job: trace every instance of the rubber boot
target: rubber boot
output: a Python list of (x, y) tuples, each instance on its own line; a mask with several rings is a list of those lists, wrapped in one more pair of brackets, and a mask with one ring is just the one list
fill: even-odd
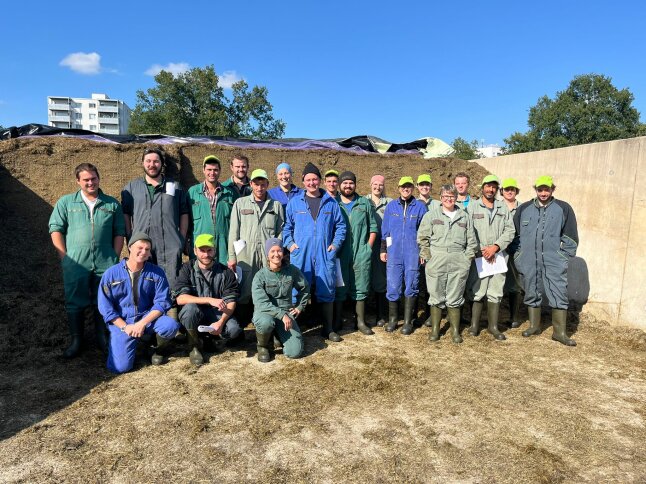
[(517, 328), (521, 326), (520, 317), (519, 317), (521, 298), (521, 294), (517, 292), (508, 294), (510, 317), (511, 328)]
[(98, 348), (105, 354), (107, 354), (108, 348), (108, 331), (106, 326), (99, 312), (98, 307), (94, 306), (93, 309), (93, 316), (95, 336), (95, 340)]
[(197, 329), (187, 329), (187, 337), (188, 345), (191, 350), (189, 356), (189, 360), (191, 364), (198, 366), (202, 365), (204, 361), (202, 353), (200, 351), (200, 342), (199, 334)]
[(375, 297), (377, 306), (377, 317), (376, 326), (382, 327), (386, 324), (387, 312), (387, 301), (385, 293), (375, 293)]
[(63, 358), (70, 359), (77, 357), (81, 351), (84, 328), (84, 311), (67, 313), (68, 323), (68, 327), (71, 338), (71, 342), (68, 348), (63, 352)]
[(428, 339), (432, 342), (435, 342), (439, 340), (440, 336), (440, 325), (442, 313), (442, 308), (435, 306), (430, 306), (430, 317), (432, 329)]
[(334, 309), (333, 313), (333, 331), (338, 334), (342, 330), (343, 326), (343, 322), (342, 317), (344, 301), (339, 301), (335, 300), (333, 304)]
[(464, 342), (460, 334), (460, 320), (461, 308), (448, 308), (448, 317), (451, 328), (452, 339), (454, 343), (458, 344)]
[(528, 337), (539, 333), (541, 328), (541, 307), (528, 307), (528, 312), (530, 323), (530, 327), (522, 333), (523, 337)]
[(389, 301), (389, 318), (387, 323), (384, 328), (386, 332), (391, 332), (395, 331), (398, 321), (398, 309), (399, 311), (398, 301)]
[(500, 307), (500, 303), (493, 303), (489, 301), (487, 304), (488, 330), (488, 332), (494, 336), (497, 341), (506, 340), (505, 335), (499, 331), (498, 326), (499, 313)]
[(175, 305), (174, 305), (167, 311), (166, 315), (178, 322), (178, 307)]
[(471, 318), (471, 324), (469, 328), (469, 333), (473, 336), (479, 336), (479, 328), (482, 310), (484, 305), (482, 301), (474, 301), (472, 305)]
[(414, 329), (413, 320), (413, 313), (417, 308), (417, 296), (407, 297), (406, 296), (404, 304), (404, 323), (402, 327), (400, 332), (404, 335), (408, 335), (412, 334)]
[(164, 360), (164, 356), (163, 354), (164, 350), (170, 342), (172, 340), (161, 337), (159, 334), (156, 334), (156, 340), (157, 344), (151, 357), (151, 364), (157, 366), (162, 364)]
[(338, 342), (342, 341), (341, 337), (334, 331), (333, 323), (334, 313), (334, 302), (328, 302), (326, 303), (319, 303), (319, 310), (323, 318), (322, 333), (323, 337), (333, 342)]
[(273, 333), (260, 333), (256, 332), (257, 344), (257, 357), (258, 361), (262, 363), (268, 363), (271, 359), (271, 353), (270, 349), (273, 342)]
[(365, 335), (373, 335), (374, 333), (370, 327), (368, 327), (365, 321), (365, 299), (360, 301), (356, 301), (356, 305), (355, 307), (357, 318), (357, 327), (360, 332)]
[(432, 318), (431, 316), (432, 312), (432, 308), (426, 301), (424, 304), (425, 308), (424, 309), (424, 319), (425, 317), (424, 325), (428, 327), (432, 327)]
[(552, 320), (553, 330), (552, 339), (561, 343), (567, 346), (576, 346), (576, 342), (572, 339), (567, 337), (566, 329), (567, 319), (567, 310), (561, 309), (552, 309)]

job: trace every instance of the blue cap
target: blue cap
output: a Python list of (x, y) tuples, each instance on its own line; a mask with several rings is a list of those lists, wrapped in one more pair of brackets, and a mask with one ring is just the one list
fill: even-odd
[(291, 166), (287, 163), (283, 162), (284, 163), (280, 163), (276, 168), (276, 175), (280, 170), (285, 169), (286, 169), (291, 173), (289, 174), (293, 174), (293, 172)]

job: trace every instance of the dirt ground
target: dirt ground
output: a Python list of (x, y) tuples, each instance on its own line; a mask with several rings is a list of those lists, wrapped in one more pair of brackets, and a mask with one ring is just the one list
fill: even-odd
[[(117, 196), (124, 183), (138, 174), (141, 146), (100, 144), (77, 140), (42, 138), (0, 142), (0, 244), (5, 255), (0, 277), (0, 482), (183, 482), (190, 481), (339, 482), (424, 482), (435, 481), (488, 482), (646, 482), (646, 405), (646, 332), (614, 327), (586, 315), (571, 314), (569, 327), (579, 345), (571, 349), (551, 341), (548, 313), (541, 336), (525, 339), (520, 330), (507, 330), (508, 341), (497, 342), (485, 332), (455, 346), (445, 334), (439, 343), (429, 344), (425, 327), (408, 337), (381, 331), (369, 338), (351, 330), (343, 331), (343, 343), (325, 343), (315, 327), (306, 331), (306, 357), (291, 362), (279, 354), (269, 365), (256, 362), (254, 330), (247, 328), (245, 346), (211, 354), (208, 363), (199, 369), (191, 367), (181, 344), (164, 367), (150, 367), (142, 356), (135, 372), (116, 377), (106, 372), (101, 354), (91, 345), (80, 359), (65, 363), (60, 356), (67, 341), (59, 267), (46, 230), (52, 204), (63, 194), (74, 190), (73, 166), (86, 160), (100, 166), (104, 191)], [(364, 194), (371, 174), (383, 172), (391, 188), (397, 176), (431, 171), (435, 189), (458, 171), (468, 170), (476, 180), (486, 173), (479, 165), (450, 160), (426, 160), (409, 156), (358, 155), (335, 152), (302, 152), (247, 150), (253, 166), (271, 169), (280, 161), (288, 161), (298, 170), (308, 161), (355, 171)], [(212, 152), (227, 161), (235, 149), (202, 145), (166, 147), (185, 186), (199, 179), (201, 158)]]

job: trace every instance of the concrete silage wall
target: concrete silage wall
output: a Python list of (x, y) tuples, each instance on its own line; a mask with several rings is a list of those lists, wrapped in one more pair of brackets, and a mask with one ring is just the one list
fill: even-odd
[(577, 216), (580, 242), (577, 258), (572, 261), (569, 277), (571, 300), (584, 305), (584, 310), (617, 324), (623, 324), (646, 329), (646, 211), (646, 137), (637, 138), (477, 160), (478, 164), (501, 177), (516, 177), (521, 189), (520, 200), (528, 200), (535, 195), (532, 185), (538, 175), (551, 174), (557, 187), (555, 195), (571, 204)]

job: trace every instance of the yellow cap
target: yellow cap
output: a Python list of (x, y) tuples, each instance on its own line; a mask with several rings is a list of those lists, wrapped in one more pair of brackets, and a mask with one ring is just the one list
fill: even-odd
[(214, 240), (214, 236), (210, 234), (201, 234), (196, 237), (194, 246), (199, 248), (202, 247), (215, 247)]
[(499, 185), (500, 185), (500, 181), (498, 177), (495, 175), (492, 174), (485, 176), (482, 181), (481, 186), (483, 186), (488, 183), (495, 183)]
[(432, 183), (432, 180), (430, 174), (422, 174), (418, 176), (417, 180), (417, 184), (424, 183), (422, 182)]
[(255, 169), (252, 173), (250, 179), (250, 180), (254, 180), (259, 178), (269, 180), (269, 179), (268, 175), (266, 171), (262, 169)]
[(334, 176), (338, 177), (339, 176), (339, 172), (337, 170), (333, 169), (330, 169), (325, 172), (324, 177), (330, 176)]
[(508, 178), (503, 180), (502, 184), (502, 188), (514, 188), (519, 189), (518, 183), (516, 179), (512, 178)]
[(221, 163), (219, 159), (215, 156), (213, 155), (209, 155), (205, 157), (203, 161), (203, 168), (209, 162), (216, 162), (221, 165)]
[(414, 181), (412, 177), (409, 176), (405, 176), (400, 178), (398, 185), (400, 187), (404, 185), (409, 184), (414, 185)]
[(537, 188), (541, 186), (546, 186), (550, 187), (554, 186), (552, 177), (551, 176), (543, 175), (544, 176), (539, 176), (536, 180), (534, 186)]

